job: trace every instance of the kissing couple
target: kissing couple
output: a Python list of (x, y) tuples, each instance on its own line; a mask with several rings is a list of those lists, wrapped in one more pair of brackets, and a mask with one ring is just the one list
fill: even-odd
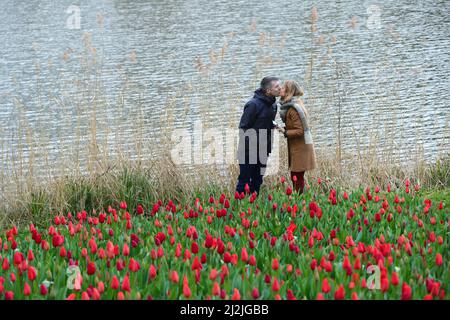
[[(316, 157), (309, 122), (309, 114), (303, 102), (300, 98), (303, 94), (303, 90), (295, 80), (287, 80), (282, 83), (278, 77), (269, 76), (262, 79), (259, 88), (254, 92), (254, 96), (245, 105), (239, 125), (240, 132), (239, 136), (238, 157), (240, 169), (236, 189), (237, 193), (247, 192), (259, 194), (260, 187), (263, 182), (268, 157), (272, 151), (273, 131), (278, 130), (287, 139), (288, 151), (288, 164), (294, 189), (299, 194), (303, 193), (305, 184), (305, 172), (317, 168)], [(278, 109), (282, 123), (277, 125), (275, 119)], [(278, 103), (276, 97), (280, 98)]]

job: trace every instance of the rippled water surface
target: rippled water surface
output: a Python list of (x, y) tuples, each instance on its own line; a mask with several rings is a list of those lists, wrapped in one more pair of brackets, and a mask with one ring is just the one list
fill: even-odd
[[(36, 168), (50, 166), (59, 159), (82, 161), (90, 151), (88, 147), (94, 139), (101, 151), (115, 155), (119, 144), (132, 158), (136, 153), (136, 140), (144, 140), (143, 156), (152, 157), (162, 152), (157, 135), (160, 125), (192, 129), (195, 120), (202, 119), (206, 127), (226, 128), (237, 124), (245, 102), (252, 94), (262, 76), (272, 74), (300, 81), (305, 89), (304, 100), (312, 116), (314, 138), (318, 148), (336, 146), (339, 130), (343, 149), (348, 152), (374, 144), (382, 151), (398, 154), (396, 161), (418, 149), (429, 160), (449, 150), (450, 100), (450, 28), (450, 1), (383, 1), (377, 2), (351, 1), (153, 1), (81, 1), (79, 8), (80, 27), (76, 26), (77, 10), (68, 10), (73, 1), (1, 1), (0, 22), (0, 105), (2, 170), (12, 170), (14, 164), (34, 157)], [(314, 6), (318, 9), (313, 32), (311, 28), (311, 13)]]

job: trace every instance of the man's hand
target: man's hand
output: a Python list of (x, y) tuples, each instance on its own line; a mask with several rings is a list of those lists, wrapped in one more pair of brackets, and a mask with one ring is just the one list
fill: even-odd
[(284, 134), (285, 130), (284, 128), (280, 127), (278, 125), (275, 127), (279, 132)]
[(277, 126), (276, 128), (280, 133), (284, 135), (285, 138), (287, 138), (287, 136), (286, 129), (282, 127)]

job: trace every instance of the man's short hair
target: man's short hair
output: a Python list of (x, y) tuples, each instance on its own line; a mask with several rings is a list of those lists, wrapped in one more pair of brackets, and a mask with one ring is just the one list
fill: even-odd
[(260, 85), (261, 89), (266, 90), (270, 89), (273, 81), (279, 81), (281, 80), (277, 77), (273, 76), (267, 76), (262, 79)]

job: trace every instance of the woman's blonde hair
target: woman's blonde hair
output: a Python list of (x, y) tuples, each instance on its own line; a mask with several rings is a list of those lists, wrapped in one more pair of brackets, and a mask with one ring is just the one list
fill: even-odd
[(284, 82), (285, 96), (283, 100), (284, 101), (288, 101), (292, 99), (294, 97), (299, 97), (303, 95), (303, 90), (297, 82), (293, 80), (287, 80)]

